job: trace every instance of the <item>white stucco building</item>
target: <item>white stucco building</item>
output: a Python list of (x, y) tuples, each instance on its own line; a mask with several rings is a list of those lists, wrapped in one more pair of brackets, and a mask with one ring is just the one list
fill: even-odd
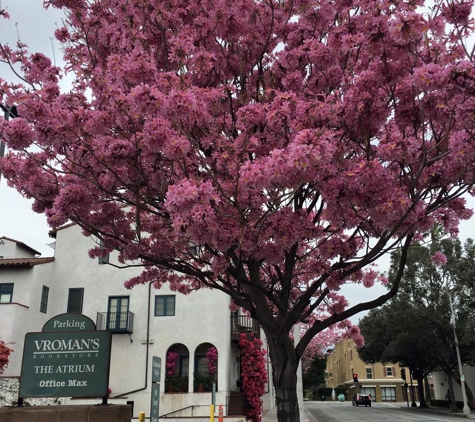
[[(432, 381), (431, 385), (433, 392), (433, 397), (438, 400), (444, 400), (448, 389), (449, 389), (449, 384), (447, 376), (443, 371), (440, 371), (432, 373)], [(466, 385), (468, 385), (473, 392), (475, 389), (475, 367), (466, 365), (463, 365), (462, 369), (466, 380)], [(455, 399), (456, 401), (463, 402), (462, 390), (460, 385), (453, 379), (453, 384)]]
[[(50, 233), (55, 241), (55, 256), (50, 258), (38, 258), (38, 252), (17, 240), (0, 237), (0, 336), (13, 350), (9, 365), (0, 377), (12, 379), (21, 375), (22, 351), (25, 333), (41, 331), (44, 323), (56, 315), (68, 312), (80, 312), (95, 321), (99, 330), (112, 330), (112, 346), (109, 384), (111, 391), (110, 402), (132, 403), (134, 418), (143, 410), (149, 416), (151, 389), (151, 364), (153, 355), (162, 358), (160, 405), (160, 415), (188, 416), (209, 415), (211, 392), (198, 392), (199, 387), (194, 380), (195, 374), (205, 374), (207, 370), (206, 353), (213, 345), (218, 351), (216, 405), (224, 405), (225, 414), (242, 414), (242, 400), (238, 386), (240, 368), (237, 340), (239, 331), (254, 330), (260, 331), (252, 320), (244, 316), (231, 315), (229, 297), (219, 291), (203, 289), (186, 296), (169, 290), (166, 284), (160, 291), (146, 284), (127, 291), (122, 283), (140, 272), (140, 268), (118, 269), (99, 260), (90, 258), (86, 252), (94, 246), (94, 239), (82, 236), (80, 228), (74, 224)], [(175, 385), (165, 384), (165, 362), (168, 351), (176, 352)], [(273, 407), (273, 387), (269, 381), (263, 408)], [(64, 404), (84, 403), (84, 400), (65, 398)], [(111, 254), (108, 262), (116, 263), (116, 257)], [(96, 404), (101, 401), (97, 398), (89, 400)]]

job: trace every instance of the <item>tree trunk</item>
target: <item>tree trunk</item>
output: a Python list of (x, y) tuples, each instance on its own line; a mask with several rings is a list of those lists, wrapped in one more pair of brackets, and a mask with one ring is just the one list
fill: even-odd
[[(266, 333), (269, 349), (269, 353), (272, 369), (272, 377), (275, 390), (277, 413), (277, 418), (279, 422), (300, 422), (300, 415), (297, 392), (297, 372), (299, 360), (292, 345), (288, 344), (289, 339), (283, 339), (271, 333)], [(287, 345), (283, 344), (287, 340)]]
[(417, 369), (414, 373), (415, 379), (416, 379), (418, 384), (417, 386), (419, 398), (420, 405), (418, 406), (421, 408), (428, 408), (428, 406), (425, 399), (424, 388), (424, 379), (422, 371), (418, 370)]
[(450, 396), (450, 407), (453, 413), (457, 411), (457, 409), (455, 397), (453, 384), (452, 371), (447, 371), (446, 374), (448, 380)]
[(299, 422), (300, 418), (297, 393), (296, 388), (275, 387), (276, 395), (277, 416), (278, 422)]

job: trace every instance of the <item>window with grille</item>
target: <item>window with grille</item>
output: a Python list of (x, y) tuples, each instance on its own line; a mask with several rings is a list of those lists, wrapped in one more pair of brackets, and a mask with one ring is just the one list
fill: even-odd
[(180, 356), (179, 372), (181, 376), (189, 376), (189, 356)]
[(395, 376), (394, 371), (394, 367), (386, 367), (384, 368), (385, 376), (388, 377), (393, 377)]
[(73, 288), (69, 290), (68, 302), (67, 311), (69, 313), (82, 313), (84, 288)]
[(40, 306), (40, 312), (43, 313), (47, 313), (48, 300), (49, 294), (49, 288), (45, 286), (43, 286), (42, 291)]
[(164, 295), (162, 296), (155, 296), (155, 316), (175, 316), (175, 295)]
[(120, 297), (109, 297), (107, 328), (108, 330), (119, 331), (123, 331), (127, 330), (129, 322), (129, 296), (122, 296)]
[(366, 372), (366, 379), (373, 379), (373, 372), (372, 368), (365, 368)]
[(0, 303), (10, 303), (12, 302), (13, 292), (13, 288), (14, 284), (12, 283), (1, 283), (0, 286)]
[(198, 374), (208, 374), (209, 371), (208, 366), (208, 360), (205, 356), (201, 355), (197, 355), (195, 358), (195, 362), (196, 366), (195, 371)]
[(396, 401), (396, 388), (394, 387), (381, 387), (382, 401)]

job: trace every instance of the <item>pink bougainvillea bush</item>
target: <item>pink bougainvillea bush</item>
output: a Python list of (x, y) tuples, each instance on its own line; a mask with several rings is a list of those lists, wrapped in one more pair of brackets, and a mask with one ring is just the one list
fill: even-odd
[(218, 356), (217, 349), (213, 346), (207, 350), (206, 355), (208, 367), (208, 373), (212, 376), (214, 377), (217, 369), (217, 362)]
[[(457, 235), (459, 221), (472, 216), (463, 196), (475, 194), (475, 73), (472, 0), (45, 0), (45, 7), (63, 8), (66, 17), (54, 33), (65, 63), (59, 67), (43, 53), (30, 52), (21, 41), (13, 46), (0, 44), (0, 63), (9, 79), (0, 79), (0, 103), (17, 107), (17, 117), (0, 121), (0, 138), (9, 152), (0, 162), (1, 175), (26, 197), (34, 198), (34, 211), (45, 213), (52, 228), (73, 221), (98, 243), (90, 252), (92, 258), (117, 249), (121, 265), (144, 265), (142, 274), (125, 282), (127, 288), (150, 282), (185, 294), (199, 288), (213, 288), (225, 293), (260, 324), (267, 337), (280, 422), (299, 421), (296, 381), (299, 362), (315, 336), (361, 312), (382, 305), (397, 293), (410, 245), (438, 222), (449, 235)], [(344, 299), (341, 289), (351, 283), (362, 289), (386, 283), (388, 292), (359, 301)], [(376, 261), (397, 248), (401, 250), (399, 266), (389, 281), (378, 270)], [(307, 324), (296, 345), (291, 335), (296, 324)], [(8, 11), (1, 9), (0, 18), (8, 18)], [(65, 79), (73, 81), (64, 89)]]
[(242, 333), (240, 337), (239, 345), (240, 349), (241, 372), (242, 388), (248, 405), (246, 415), (247, 418), (253, 422), (260, 422), (262, 417), (262, 396), (266, 391), (266, 385), (268, 380), (268, 376), (266, 368), (265, 352), (262, 348), (262, 342), (261, 340)]
[(166, 373), (169, 378), (175, 374), (176, 365), (179, 354), (172, 351), (169, 351), (166, 356)]
[(13, 350), (6, 345), (4, 341), (0, 340), (0, 374), (3, 373), (4, 368), (8, 365), (9, 361), (9, 357)]

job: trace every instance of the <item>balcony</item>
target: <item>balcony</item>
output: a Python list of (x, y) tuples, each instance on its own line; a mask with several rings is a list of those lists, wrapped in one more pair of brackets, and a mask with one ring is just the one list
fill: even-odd
[(256, 338), (260, 338), (260, 326), (257, 321), (248, 316), (244, 315), (237, 315), (231, 314), (231, 340), (235, 341), (239, 341), (240, 335), (241, 333), (245, 333), (254, 334)]
[(129, 334), (133, 333), (133, 327), (134, 313), (130, 312), (98, 312), (97, 315), (97, 323), (96, 321), (97, 330), (106, 330), (110, 331), (114, 334)]

